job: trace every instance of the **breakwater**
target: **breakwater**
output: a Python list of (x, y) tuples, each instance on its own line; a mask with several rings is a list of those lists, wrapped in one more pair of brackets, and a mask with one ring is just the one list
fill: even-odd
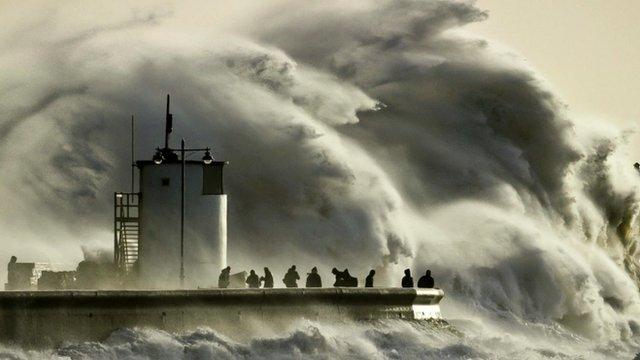
[(422, 319), (441, 319), (439, 304), (445, 293), (439, 289), (359, 288), (290, 288), (286, 289), (227, 289), (181, 290), (71, 291), (10, 291), (0, 292), (0, 342), (32, 347), (56, 346), (65, 341), (79, 341), (102, 340), (115, 330), (126, 327), (151, 327), (175, 332), (191, 330), (203, 326), (214, 328), (232, 336), (240, 336), (243, 330), (258, 323), (272, 327), (281, 327), (301, 318), (313, 320), (331, 320)]

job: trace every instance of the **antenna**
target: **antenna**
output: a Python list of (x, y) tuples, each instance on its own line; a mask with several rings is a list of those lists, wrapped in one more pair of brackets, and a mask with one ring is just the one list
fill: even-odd
[(170, 96), (171, 95), (167, 94), (166, 116), (165, 140), (165, 149), (169, 149), (169, 135), (172, 131), (172, 120), (173, 118), (171, 113), (170, 112)]
[(135, 163), (135, 124), (134, 115), (132, 115), (131, 118), (131, 193), (134, 193), (135, 187), (134, 189)]

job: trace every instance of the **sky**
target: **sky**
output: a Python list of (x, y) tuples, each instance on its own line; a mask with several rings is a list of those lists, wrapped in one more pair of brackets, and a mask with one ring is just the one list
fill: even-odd
[(548, 81), (566, 103), (572, 113), (583, 116), (596, 117), (625, 126), (635, 125), (640, 117), (638, 102), (640, 91), (640, 44), (640, 0), (546, 0), (524, 1), (502, 0), (478, 0), (477, 5), (490, 13), (487, 21), (471, 24), (465, 28), (471, 32), (503, 44), (519, 54)]

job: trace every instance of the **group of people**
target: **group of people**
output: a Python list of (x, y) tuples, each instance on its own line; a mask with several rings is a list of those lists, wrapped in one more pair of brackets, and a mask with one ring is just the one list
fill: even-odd
[[(266, 288), (274, 288), (274, 283), (273, 276), (268, 268), (264, 267), (264, 276), (259, 277), (252, 268), (245, 282), (249, 288)], [(358, 287), (358, 279), (350, 275), (348, 268), (343, 271), (333, 268), (332, 273), (335, 277), (334, 287)], [(286, 272), (282, 280), (284, 284), (287, 288), (297, 288), (300, 277), (294, 264)], [(307, 273), (305, 287), (309, 288), (318, 287), (322, 287), (322, 281), (320, 276), (316, 267), (313, 267), (309, 273)], [(228, 266), (222, 270), (218, 280), (218, 288), (226, 288), (230, 286), (231, 267)], [(424, 276), (420, 277), (417, 284), (418, 288), (433, 288), (435, 284), (430, 270), (427, 270)], [(409, 269), (405, 269), (405, 274), (401, 282), (402, 287), (407, 288), (414, 287), (414, 282)], [(374, 282), (375, 270), (371, 270), (365, 280), (365, 287), (374, 287)]]
[[(256, 274), (253, 268), (245, 281), (249, 288), (259, 288), (262, 283), (264, 288), (273, 288), (274, 284), (273, 277), (269, 269), (266, 266), (264, 269), (264, 276), (260, 277)], [(231, 268), (232, 267), (228, 266), (222, 270), (218, 280), (218, 288), (225, 288), (229, 287), (230, 283), (230, 275)]]
[[(433, 288), (435, 284), (433, 277), (431, 275), (431, 271), (427, 269), (425, 275), (419, 278), (417, 285), (418, 288)], [(409, 268), (404, 271), (405, 276), (402, 279), (401, 284), (403, 288), (409, 288), (414, 287), (414, 281)]]

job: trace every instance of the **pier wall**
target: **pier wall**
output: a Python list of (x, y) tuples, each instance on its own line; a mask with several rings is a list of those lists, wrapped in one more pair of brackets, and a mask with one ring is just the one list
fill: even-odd
[(207, 326), (233, 337), (258, 323), (272, 327), (283, 327), (300, 318), (315, 320), (339, 320), (412, 319), (437, 319), (441, 318), (439, 304), (444, 295), (441, 289), (355, 288), (327, 288), (317, 289), (300, 288), (296, 289), (232, 289), (145, 291), (10, 291), (0, 292), (0, 342), (31, 347), (44, 347), (55, 346), (65, 341), (103, 340), (115, 330), (125, 327), (150, 327), (171, 331), (185, 331)]

